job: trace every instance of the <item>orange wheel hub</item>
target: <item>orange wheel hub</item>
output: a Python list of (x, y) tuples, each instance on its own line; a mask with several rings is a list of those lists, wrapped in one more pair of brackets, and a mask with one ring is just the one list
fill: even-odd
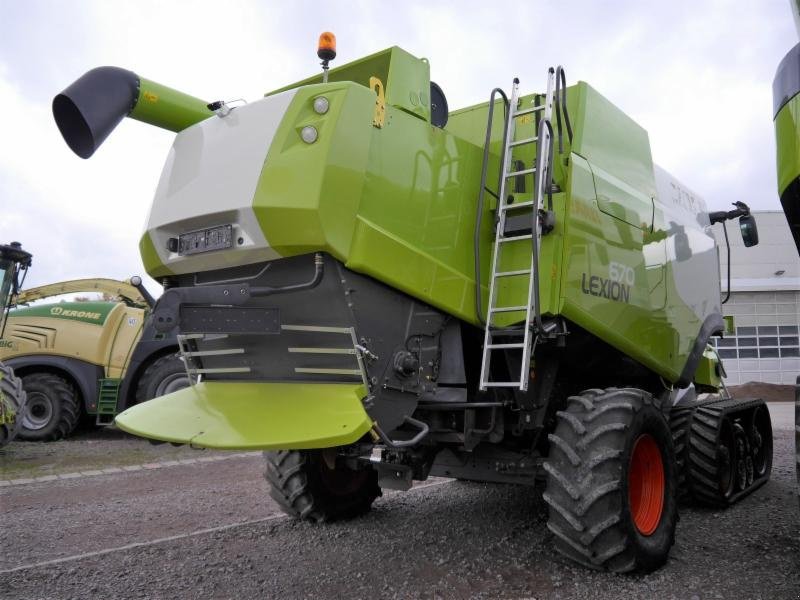
[(635, 526), (639, 533), (645, 536), (652, 535), (656, 530), (660, 522), (664, 505), (665, 487), (665, 476), (663, 460), (660, 450), (654, 438), (648, 434), (643, 434), (636, 440), (631, 457), (628, 475), (628, 491), (630, 511)]

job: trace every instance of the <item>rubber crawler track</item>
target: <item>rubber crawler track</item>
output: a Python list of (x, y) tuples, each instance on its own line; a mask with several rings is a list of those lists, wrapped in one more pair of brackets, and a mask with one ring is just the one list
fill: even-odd
[(681, 490), (686, 498), (701, 504), (716, 506), (724, 506), (731, 505), (754, 491), (768, 480), (770, 475), (770, 467), (762, 477), (756, 477), (747, 488), (726, 496), (720, 489), (721, 471), (725, 465), (718, 449), (720, 442), (720, 432), (724, 421), (764, 404), (763, 401), (746, 399), (716, 399), (690, 407), (680, 407), (674, 410), (671, 419), (671, 425), (677, 460), (680, 471)]

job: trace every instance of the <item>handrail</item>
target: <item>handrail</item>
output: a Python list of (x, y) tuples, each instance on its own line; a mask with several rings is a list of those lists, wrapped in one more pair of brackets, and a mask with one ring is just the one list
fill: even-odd
[[(495, 88), (491, 91), (482, 164), (480, 187), (478, 198), (476, 219), (474, 233), (474, 257), (475, 279), (475, 310), (481, 325), (485, 325), (482, 308), (481, 291), (480, 237), (485, 191), (489, 191), (499, 202), (503, 200), (486, 188), (489, 149), (491, 140), (495, 99), (497, 94), (502, 96), (504, 108), (504, 132), (502, 148), (506, 147), (507, 124), (510, 112), (508, 99), (504, 91), (500, 88)], [(498, 193), (501, 187), (503, 172), (501, 167), (498, 176)]]

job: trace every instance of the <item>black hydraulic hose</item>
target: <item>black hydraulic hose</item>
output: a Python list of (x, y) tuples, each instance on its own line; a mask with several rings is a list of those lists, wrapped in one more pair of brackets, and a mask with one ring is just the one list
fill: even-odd
[(558, 65), (555, 76), (556, 82), (555, 98), (556, 104), (556, 113), (557, 127), (559, 142), (559, 153), (563, 153), (562, 129), (561, 118), (561, 111), (563, 105), (564, 119), (567, 131), (568, 139), (571, 144), (573, 135), (566, 102), (566, 80), (564, 68)]
[(722, 222), (727, 251), (727, 293), (725, 299), (720, 303), (723, 304), (727, 303), (730, 297), (731, 289), (730, 281), (731, 281), (730, 275), (731, 271), (731, 258), (730, 245), (726, 226), (725, 221), (720, 221)]
[(292, 292), (311, 289), (315, 288), (322, 280), (324, 272), (324, 268), (323, 255), (320, 253), (316, 253), (314, 258), (315, 266), (315, 273), (310, 281), (303, 283), (285, 286), (277, 287), (268, 286), (250, 287), (249, 292), (251, 297), (262, 297), (276, 294)]
[[(488, 157), (491, 138), (495, 100), (496, 94), (502, 96), (504, 107), (504, 122), (503, 149), (506, 145), (507, 123), (509, 116), (509, 101), (503, 90), (498, 87), (491, 91), (488, 115), (479, 193), (477, 207), (477, 212), (474, 233), (474, 247), (475, 291), (475, 310), (481, 325), (485, 325), (482, 311), (481, 290), (480, 234), (485, 191), (487, 191), (486, 182), (488, 163)], [(503, 174), (501, 165), (498, 181), (498, 194), (501, 187)], [(493, 193), (499, 202), (503, 201)]]

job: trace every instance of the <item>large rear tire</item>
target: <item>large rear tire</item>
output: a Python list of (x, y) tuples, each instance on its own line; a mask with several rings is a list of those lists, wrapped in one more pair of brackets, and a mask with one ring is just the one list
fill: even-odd
[(34, 373), (23, 377), (23, 386), (27, 394), (27, 405), (22, 417), (19, 438), (30, 441), (52, 441), (67, 437), (77, 426), (80, 414), (80, 407), (74, 387), (60, 376), (49, 373)]
[(549, 506), (548, 527), (555, 536), (555, 545), (558, 552), (576, 562), (593, 569), (617, 572), (652, 571), (665, 563), (674, 541), (677, 518), (677, 476), (670, 428), (663, 414), (654, 406), (652, 396), (640, 389), (589, 390), (569, 398), (567, 410), (557, 412), (558, 422), (554, 433), (549, 436), (550, 452), (544, 467), (548, 476), (544, 498)]
[[(285, 513), (299, 519), (320, 522), (357, 517), (369, 511), (374, 500), (382, 494), (377, 482), (377, 473), (374, 469), (352, 470), (341, 465), (335, 465), (335, 452), (323, 450), (295, 450), (286, 451), (265, 452), (266, 468), (265, 477), (270, 486), (270, 494)], [(329, 452), (327, 461), (324, 452)]]
[(190, 382), (185, 366), (178, 353), (163, 356), (154, 361), (146, 368), (137, 385), (135, 397), (137, 403), (145, 401), (174, 392), (189, 386)]
[(0, 447), (4, 446), (16, 437), (20, 429), (26, 403), (26, 394), (21, 379), (15, 376), (12, 368), (0, 362)]

